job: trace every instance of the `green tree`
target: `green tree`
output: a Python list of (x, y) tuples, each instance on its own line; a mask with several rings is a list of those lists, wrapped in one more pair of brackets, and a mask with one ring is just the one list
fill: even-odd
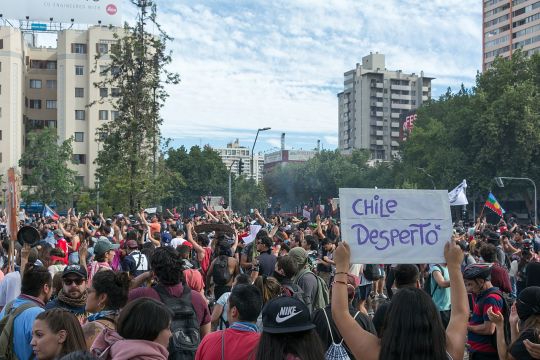
[[(98, 140), (102, 144), (97, 159), (97, 176), (102, 195), (113, 209), (134, 211), (137, 206), (158, 202), (166, 185), (164, 174), (158, 174), (162, 157), (160, 150), (161, 139), (160, 126), (162, 122), (159, 112), (168, 96), (164, 84), (175, 84), (179, 82), (178, 74), (167, 72), (166, 67), (171, 61), (170, 55), (166, 50), (166, 43), (171, 39), (162, 31), (157, 19), (155, 0), (130, 0), (138, 8), (138, 17), (135, 26), (130, 26), (126, 23), (121, 33), (114, 36), (118, 42), (111, 47), (110, 60), (107, 70), (111, 74), (95, 85), (100, 88), (105, 87), (117, 88), (121, 94), (113, 102), (113, 106), (118, 112), (118, 116), (100, 127), (98, 131)], [(146, 27), (151, 24), (157, 29), (158, 35), (149, 33)]]
[(247, 179), (241, 176), (233, 179), (232, 184), (232, 201), (233, 211), (238, 211), (245, 214), (249, 213), (250, 209), (258, 208), (259, 209), (265, 209), (267, 202), (267, 198), (263, 183), (257, 184), (254, 179)]
[(38, 201), (48, 204), (56, 202), (57, 206), (70, 206), (73, 200), (73, 194), (77, 187), (75, 179), (77, 172), (68, 168), (73, 159), (72, 144), (72, 138), (71, 138), (60, 143), (55, 129), (51, 128), (47, 128), (42, 130), (30, 132), (27, 136), (27, 144), (24, 152), (19, 162), (25, 174), (24, 183), (28, 188), (22, 192), (23, 199), (27, 202)]

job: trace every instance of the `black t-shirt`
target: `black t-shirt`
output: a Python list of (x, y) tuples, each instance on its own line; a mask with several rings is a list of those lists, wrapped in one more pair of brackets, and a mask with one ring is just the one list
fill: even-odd
[(275, 265), (277, 260), (276, 256), (273, 255), (268, 253), (263, 253), (258, 256), (259, 267), (259, 275), (271, 276), (273, 273), (275, 269)]
[[(325, 353), (332, 343), (332, 339), (326, 318), (323, 312), (324, 311), (328, 317), (330, 324), (333, 338), (336, 343), (341, 342), (342, 338), (332, 319), (331, 308), (330, 304), (323, 309), (318, 309), (313, 312), (312, 317), (312, 322), (316, 327), (315, 329), (321, 340)], [(375, 327), (369, 317), (362, 313), (358, 313), (353, 307), (349, 306), (349, 313), (354, 317), (357, 313), (355, 320), (362, 328), (371, 333), (376, 335)], [(348, 353), (350, 358), (354, 358), (344, 341), (343, 344)]]
[(515, 359), (524, 360), (530, 360), (534, 359), (529, 353), (522, 342), (527, 339), (534, 343), (538, 343), (538, 333), (536, 333), (534, 329), (528, 329), (520, 333), (518, 338), (512, 345), (510, 349), (510, 353)]

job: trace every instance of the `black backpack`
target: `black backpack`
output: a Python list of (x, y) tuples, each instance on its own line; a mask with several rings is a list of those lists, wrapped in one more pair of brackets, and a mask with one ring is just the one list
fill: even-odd
[(364, 266), (363, 274), (365, 278), (369, 281), (374, 281), (378, 280), (382, 278), (382, 274), (381, 267), (380, 265), (370, 264), (368, 264)]
[[(509, 318), (510, 312), (510, 308), (503, 294), (499, 289), (495, 289), (485, 296), (491, 294), (495, 294), (499, 295), (502, 300), (503, 304), (501, 311), (504, 319), (503, 327), (504, 331), (504, 336), (505, 342), (507, 346), (511, 343), (511, 334)], [(492, 345), (497, 349), (497, 338), (496, 331), (491, 337)]]
[(171, 328), (172, 336), (171, 336), (168, 349), (169, 353), (169, 360), (194, 360), (196, 352), (201, 340), (199, 322), (191, 300), (191, 290), (187, 284), (183, 284), (183, 292), (181, 298), (171, 296), (163, 286), (159, 285), (154, 287), (164, 305), (173, 312), (173, 317), (171, 323)]
[(225, 255), (220, 255), (216, 260), (213, 266), (212, 276), (214, 284), (219, 285), (225, 285), (230, 282), (231, 275), (229, 271), (228, 264), (228, 257)]

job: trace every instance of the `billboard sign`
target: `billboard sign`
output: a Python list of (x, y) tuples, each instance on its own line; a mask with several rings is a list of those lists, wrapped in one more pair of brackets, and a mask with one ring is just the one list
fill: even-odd
[(79, 24), (96, 24), (121, 26), (122, 22), (121, 14), (125, 6), (124, 0), (22, 0), (18, 1), (2, 1), (2, 14), (4, 18), (21, 20), (40, 21), (50, 22), (51, 17), (53, 22), (71, 23), (72, 22)]
[(315, 152), (314, 151), (296, 150), (289, 150), (289, 161), (307, 161), (314, 157), (315, 156)]
[(278, 152), (271, 153), (264, 156), (264, 163), (267, 164), (271, 163), (278, 162), (282, 161), (282, 151), (278, 151)]

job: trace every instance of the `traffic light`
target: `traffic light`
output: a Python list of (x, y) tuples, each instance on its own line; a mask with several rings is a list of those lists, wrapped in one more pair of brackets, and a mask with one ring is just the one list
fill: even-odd
[(238, 173), (240, 176), (243, 172), (243, 169), (244, 165), (243, 160), (240, 159), (238, 165)]

